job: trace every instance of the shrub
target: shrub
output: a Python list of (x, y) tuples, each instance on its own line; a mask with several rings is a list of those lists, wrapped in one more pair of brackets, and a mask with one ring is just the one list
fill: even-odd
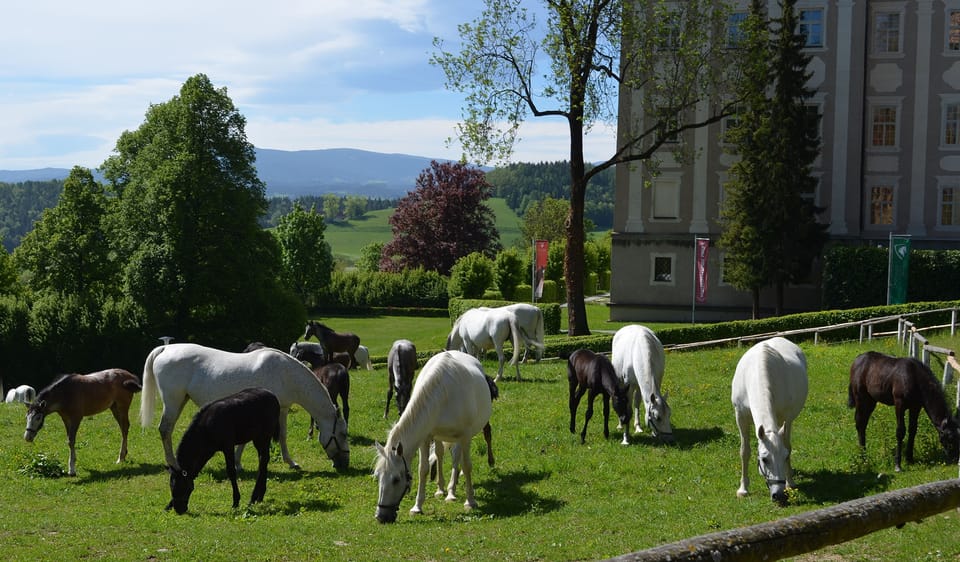
[(334, 272), (329, 286), (320, 294), (317, 309), (324, 312), (362, 312), (377, 308), (445, 308), (448, 300), (448, 280), (436, 272), (417, 268), (404, 270), (399, 273), (385, 272)]
[[(455, 320), (462, 314), (470, 309), (480, 307), (487, 307), (494, 308), (513, 304), (515, 303), (510, 301), (451, 298), (448, 304), (449, 317), (452, 325)], [(542, 303), (535, 304), (543, 313), (545, 334), (558, 334), (560, 331), (561, 309), (558, 304)]]
[(496, 258), (495, 263), (495, 275), (496, 285), (505, 299), (510, 300), (516, 300), (517, 296), (517, 288), (525, 278), (525, 272), (523, 266), (523, 261), (518, 251), (514, 248), (510, 248), (499, 253)]
[(487, 288), (491, 286), (494, 277), (493, 273), (494, 265), (492, 260), (479, 252), (474, 252), (457, 260), (450, 272), (450, 279), (448, 290), (450, 296), (470, 298), (478, 298), (482, 296)]
[(543, 283), (543, 287), (541, 299), (542, 302), (552, 303), (559, 302), (559, 290), (557, 281), (546, 279)]

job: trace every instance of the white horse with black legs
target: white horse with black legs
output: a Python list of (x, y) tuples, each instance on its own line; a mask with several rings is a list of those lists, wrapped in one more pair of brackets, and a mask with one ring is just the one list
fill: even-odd
[(515, 315), (509, 311), (499, 308), (477, 307), (464, 312), (455, 322), (446, 342), (446, 349), (463, 351), (480, 359), (486, 350), (495, 349), (498, 357), (499, 367), (495, 380), (499, 381), (503, 373), (505, 358), (502, 344), (512, 336), (513, 354), (509, 364), (516, 366), (518, 382), (520, 378), (518, 359), (521, 338)]
[[(637, 433), (642, 432), (641, 418), (650, 430), (653, 436), (666, 443), (670, 443), (674, 441), (671, 423), (671, 409), (667, 402), (667, 394), (661, 394), (660, 388), (665, 366), (665, 356), (662, 344), (656, 336), (649, 328), (639, 325), (630, 325), (622, 328), (615, 333), (612, 344), (612, 363), (622, 385), (627, 387), (627, 395), (632, 404), (634, 412), (634, 426)], [(629, 444), (629, 424), (621, 428), (624, 430), (622, 444)], [(640, 401), (644, 404), (645, 416), (640, 418)]]
[[(466, 500), (464, 504), (468, 510), (476, 506), (472, 478), (472, 464), (469, 445), (472, 438), (488, 424), (492, 408), (493, 384), (485, 374), (478, 359), (459, 351), (454, 350), (439, 353), (426, 362), (415, 382), (410, 400), (399, 420), (389, 432), (385, 445), (376, 444), (377, 455), (374, 474), (378, 481), (379, 489), (376, 519), (382, 523), (394, 523), (402, 498), (411, 490), (412, 478), (410, 467), (414, 456), (419, 450), (419, 474), (417, 494), (411, 513), (422, 513), (430, 465), (429, 460), (431, 442), (455, 444), (460, 451), (459, 459), (465, 485)], [(448, 501), (455, 499), (451, 490), (447, 497)]]
[[(274, 349), (263, 348), (247, 353), (233, 353), (189, 343), (158, 346), (147, 357), (143, 373), (143, 391), (140, 414), (142, 426), (147, 427), (152, 423), (158, 391), (163, 405), (159, 429), (168, 466), (179, 469), (172, 445), (172, 434), (174, 426), (188, 399), (201, 406), (251, 387), (265, 388), (277, 396), (280, 403), (279, 440), (283, 459), (292, 469), (299, 466), (290, 456), (287, 446), (287, 415), (292, 404), (299, 404), (312, 416), (319, 431), (319, 440), (338, 472), (349, 466), (349, 448), (346, 423), (320, 380), (302, 363), (290, 355)], [(236, 454), (238, 466), (243, 447), (239, 446)]]
[(750, 455), (750, 429), (754, 427), (757, 440), (758, 465), (760, 474), (765, 480), (772, 499), (779, 504), (785, 504), (788, 498), (786, 490), (793, 487), (791, 459), (791, 425), (803, 408), (808, 392), (807, 366), (805, 357), (800, 347), (781, 337), (776, 337), (756, 343), (743, 355), (738, 363), (732, 383), (731, 399), (734, 407), (740, 438), (741, 478), (737, 496), (742, 497), (749, 494), (748, 466)]

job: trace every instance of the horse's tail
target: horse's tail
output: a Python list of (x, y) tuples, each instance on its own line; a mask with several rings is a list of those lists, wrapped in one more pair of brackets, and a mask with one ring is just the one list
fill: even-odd
[(495, 381), (490, 377), (484, 374), (490, 393), (491, 401), (497, 399), (499, 396), (499, 390), (497, 385)]
[(543, 312), (539, 308), (536, 317), (535, 340), (536, 338), (535, 346), (538, 350), (538, 361), (541, 357), (545, 350), (545, 333)]
[(509, 318), (509, 324), (511, 333), (513, 348), (513, 355), (510, 362), (511, 365), (515, 365), (518, 363), (521, 338), (521, 331), (515, 314), (511, 314)]
[(152, 424), (155, 408), (156, 399), (158, 391), (158, 386), (153, 368), (153, 364), (156, 357), (164, 350), (164, 346), (159, 346), (150, 352), (145, 362), (143, 373), (142, 392), (140, 410), (140, 419), (142, 427), (147, 427)]

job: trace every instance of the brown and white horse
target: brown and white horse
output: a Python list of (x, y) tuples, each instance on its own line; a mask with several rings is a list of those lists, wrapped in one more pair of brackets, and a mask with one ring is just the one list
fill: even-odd
[(122, 369), (110, 369), (85, 375), (77, 374), (64, 375), (38, 393), (35, 401), (28, 406), (24, 439), (31, 443), (42, 427), (46, 416), (54, 412), (59, 414), (65, 425), (70, 452), (68, 475), (76, 476), (76, 457), (75, 444), (77, 431), (83, 418), (110, 409), (120, 428), (122, 437), (118, 463), (126, 459), (127, 451), (127, 438), (129, 426), (129, 408), (134, 394), (142, 389), (141, 384), (136, 376)]

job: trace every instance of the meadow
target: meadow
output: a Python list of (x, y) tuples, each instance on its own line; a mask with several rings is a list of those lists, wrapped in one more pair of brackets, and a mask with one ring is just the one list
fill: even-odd
[[(893, 472), (894, 423), (892, 407), (879, 406), (868, 428), (866, 452), (859, 449), (846, 391), (849, 364), (858, 353), (870, 349), (900, 354), (894, 340), (861, 344), (800, 344), (809, 361), (810, 396), (795, 426), (793, 456), (797, 485), (786, 508), (775, 506), (752, 466), (750, 497), (736, 498), (739, 477), (738, 438), (729, 396), (734, 367), (745, 349), (733, 347), (668, 353), (663, 387), (669, 394), (677, 445), (664, 447), (646, 434), (633, 436), (631, 446), (620, 446), (613, 419), (610, 439), (603, 439), (600, 401), (583, 445), (579, 440), (585, 403), (577, 414), (577, 435), (570, 434), (565, 363), (554, 359), (521, 366), (523, 381), (504, 378), (491, 420), (496, 466), (486, 466), (483, 438), (474, 439), (472, 449), (478, 508), (467, 513), (460, 502), (427, 499), (424, 516), (409, 515), (413, 495), (404, 498), (397, 524), (381, 525), (374, 520), (377, 486), (371, 475), (375, 442), (383, 443), (397, 413), (392, 403), (390, 420), (383, 417), (387, 380), (385, 369), (351, 372), (351, 469), (338, 475), (317, 442), (306, 439), (309, 416), (298, 407), (289, 415), (291, 453), (303, 469), (288, 469), (275, 449), (264, 503), (246, 507), (255, 475), (255, 454), (248, 448), (241, 477), (242, 508), (233, 510), (222, 458), (214, 457), (200, 476), (186, 516), (163, 510), (170, 496), (157, 427), (131, 427), (128, 462), (115, 464), (120, 434), (109, 412), (85, 419), (78, 436), (78, 477), (50, 477), (67, 463), (67, 446), (62, 422), (52, 415), (32, 445), (23, 440), (24, 406), (0, 404), (0, 477), (4, 481), (0, 513), (0, 541), (5, 559), (218, 560), (596, 560), (702, 534), (763, 522), (876, 493), (957, 477), (957, 466), (945, 464), (930, 420), (921, 415), (915, 463)], [(805, 560), (956, 560), (960, 554), (956, 533), (959, 513), (952, 511), (897, 529), (893, 528), (801, 557)], [(353, 327), (367, 340), (405, 338), (409, 328), (393, 317)], [(175, 444), (196, 408), (190, 404), (176, 426)], [(442, 340), (450, 321), (417, 336)], [(960, 340), (937, 334), (930, 339), (938, 345), (960, 348)], [(497, 365), (488, 360), (484, 369), (493, 373)], [(950, 385), (947, 399), (952, 405), (955, 387)], [(140, 408), (136, 395), (132, 415)]]

